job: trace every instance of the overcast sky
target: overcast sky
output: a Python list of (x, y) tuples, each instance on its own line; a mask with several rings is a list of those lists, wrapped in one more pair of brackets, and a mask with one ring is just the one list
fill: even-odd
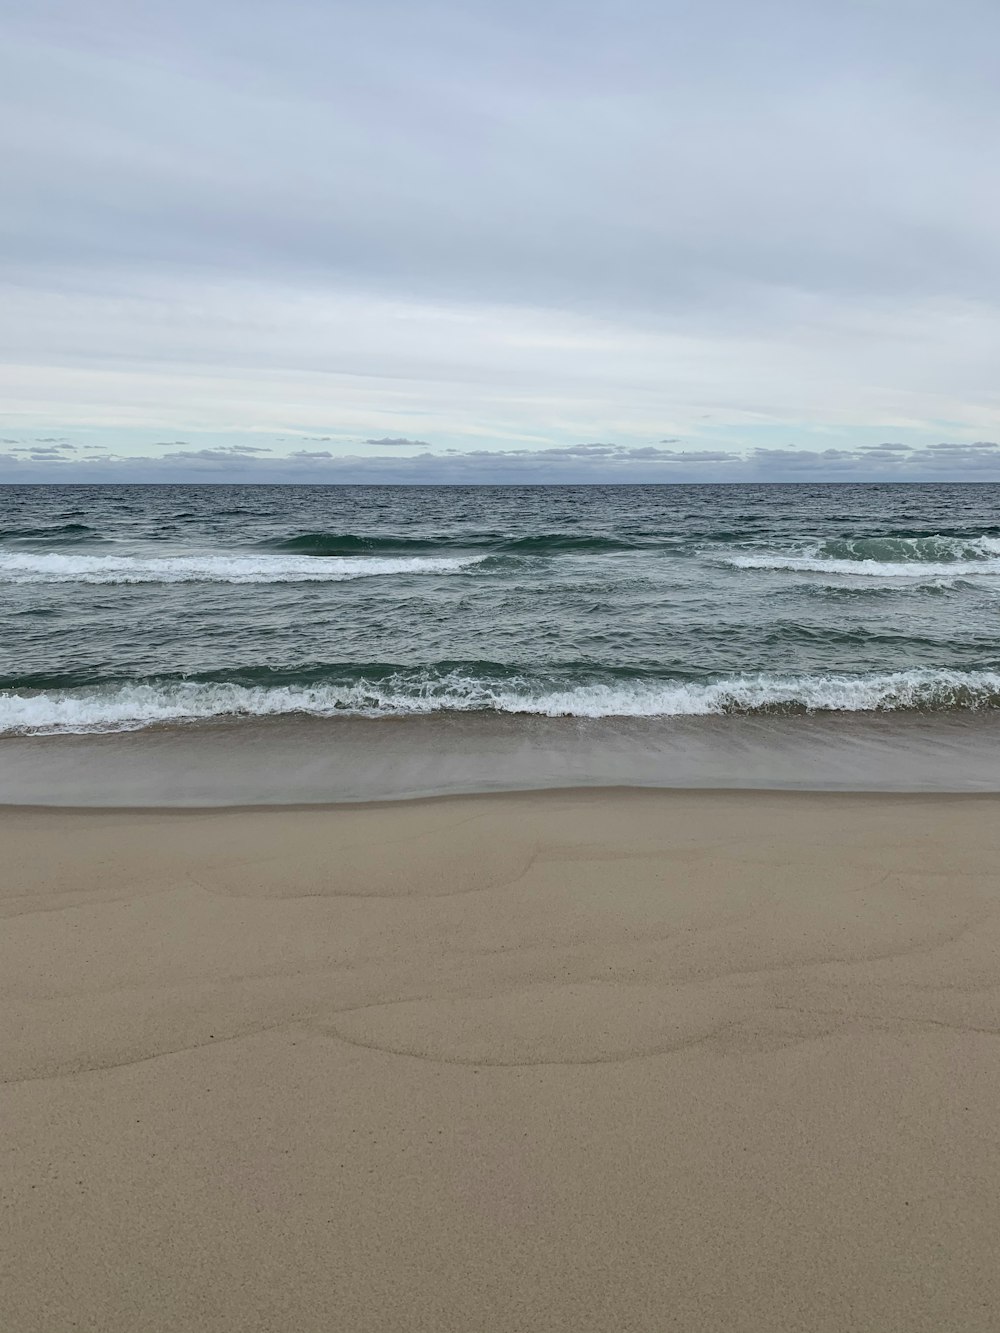
[(1000, 2), (992, 0), (355, 0), (0, 0), (0, 479), (521, 481), (915, 477), (1000, 478)]

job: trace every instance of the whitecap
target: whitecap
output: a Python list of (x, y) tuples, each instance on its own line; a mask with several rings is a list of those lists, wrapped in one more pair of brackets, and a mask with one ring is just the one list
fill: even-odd
[(1000, 700), (1000, 671), (912, 670), (881, 674), (792, 676), (746, 675), (702, 683), (658, 681), (594, 682), (553, 689), (527, 680), (481, 678), (458, 669), (443, 675), (400, 673), (378, 681), (358, 680), (343, 684), (249, 686), (231, 682), (148, 682), (35, 692), (12, 690), (0, 693), (0, 733), (39, 734), (127, 731), (165, 723), (187, 723), (220, 718), (289, 715), (370, 717), (482, 711), (574, 718), (682, 717), (797, 710), (812, 712), (855, 712), (990, 707)]
[(29, 584), (70, 583), (91, 584), (170, 584), (196, 582), (247, 584), (341, 581), (367, 577), (417, 574), (451, 574), (478, 563), (485, 557), (334, 557), (210, 554), (154, 557), (102, 555), (0, 553), (0, 583)]
[(778, 551), (729, 556), (725, 562), (736, 568), (747, 570), (784, 571), (871, 578), (923, 580), (989, 575), (994, 576), (1000, 574), (1000, 559), (965, 561), (932, 562), (928, 561), (880, 561), (869, 559), (850, 559), (809, 555), (795, 555)]
[(960, 538), (943, 535), (920, 537), (858, 537), (799, 542), (793, 549), (752, 550), (729, 554), (723, 558), (724, 563), (742, 570), (783, 571), (881, 579), (929, 580), (1000, 574), (1000, 539), (987, 536)]

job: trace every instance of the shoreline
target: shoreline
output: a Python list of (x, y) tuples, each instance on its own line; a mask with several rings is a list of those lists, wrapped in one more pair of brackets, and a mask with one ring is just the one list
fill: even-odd
[(995, 1107), (1000, 1090), (1000, 795), (578, 789), (331, 806), (178, 809), (0, 808), (8, 870), (0, 889), (3, 1006), (0, 1106), (9, 1150), (1, 1208), (9, 1213), (0, 1323), (30, 1333), (73, 1325), (98, 1332), (298, 1333), (303, 1328), (511, 1333), (676, 1330), (901, 1333), (988, 1333), (1000, 1310), (993, 1240), (1000, 1223)]
[(97, 819), (103, 816), (127, 816), (177, 819), (264, 814), (349, 814), (355, 812), (387, 812), (425, 807), (533, 799), (615, 798), (627, 800), (633, 796), (659, 798), (666, 802), (686, 798), (736, 800), (773, 797), (790, 801), (845, 802), (862, 798), (879, 803), (947, 803), (994, 802), (1000, 813), (1000, 790), (843, 789), (800, 787), (675, 787), (637, 784), (585, 785), (448, 792), (337, 801), (270, 802), (235, 805), (226, 803), (190, 805), (54, 805), (46, 803), (0, 802), (0, 823), (9, 816), (77, 816)]
[(107, 734), (0, 738), (0, 804), (113, 807), (286, 806), (409, 799), (470, 793), (630, 787), (669, 790), (1000, 791), (1000, 710), (994, 714), (747, 717), (676, 719), (522, 719), (499, 715), (365, 719), (275, 719), (180, 726)]

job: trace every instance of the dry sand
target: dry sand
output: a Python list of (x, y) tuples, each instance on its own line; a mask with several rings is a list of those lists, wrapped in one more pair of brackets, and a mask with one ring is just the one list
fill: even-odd
[(356, 808), (196, 812), (2, 811), (3, 1263), (0, 1328), (14, 1332), (180, 1333), (631, 1331), (942, 1331), (1000, 1329), (1000, 798), (616, 791), (496, 796)]

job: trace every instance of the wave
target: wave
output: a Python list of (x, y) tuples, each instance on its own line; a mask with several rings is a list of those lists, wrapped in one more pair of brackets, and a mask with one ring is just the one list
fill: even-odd
[(557, 684), (502, 671), (480, 676), (458, 667), (443, 672), (425, 669), (399, 670), (377, 678), (293, 684), (252, 685), (229, 681), (153, 681), (41, 691), (0, 691), (0, 734), (40, 734), (130, 731), (155, 725), (243, 717), (261, 718), (283, 715), (376, 717), (482, 711), (566, 718), (662, 718), (736, 714), (839, 713), (1000, 708), (1000, 671), (911, 670), (884, 674), (791, 676), (745, 675), (704, 682), (638, 679)]
[(899, 562), (851, 560), (775, 554), (733, 556), (726, 561), (732, 567), (745, 570), (776, 571), (844, 575), (868, 578), (925, 580), (930, 579), (952, 579), (962, 577), (1000, 574), (1000, 560), (933, 564), (929, 562), (921, 564)]
[(925, 579), (1000, 574), (1000, 539), (984, 535), (966, 538), (934, 534), (920, 537), (866, 537), (833, 539), (790, 550), (760, 550), (725, 556), (724, 563), (742, 570), (766, 570), (845, 575), (890, 579), (896, 578)]
[(887, 536), (829, 539), (820, 545), (819, 552), (823, 557), (896, 562), (941, 563), (995, 559), (1000, 554), (1000, 541), (996, 536), (983, 533), (973, 536), (936, 533), (910, 536), (894, 535)]
[(421, 558), (350, 558), (318, 560), (310, 556), (221, 555), (216, 554), (157, 557), (0, 553), (0, 583), (27, 584), (78, 583), (83, 584), (169, 584), (199, 582), (238, 584), (262, 584), (296, 582), (337, 581), (388, 575), (457, 573), (476, 563), (483, 557)]
[[(315, 531), (270, 539), (262, 544), (264, 549), (293, 554), (332, 556), (468, 551), (487, 551), (493, 554), (535, 556), (665, 550), (680, 555), (694, 552), (704, 545), (737, 546), (754, 538), (751, 530), (714, 529), (684, 537), (660, 530), (637, 529), (616, 534), (602, 533), (554, 532), (529, 535), (482, 531), (422, 538), (399, 535), (369, 535)], [(822, 542), (806, 542), (793, 550), (753, 552), (732, 560), (810, 558), (821, 560), (873, 561), (894, 563), (974, 561), (1000, 556), (999, 529), (971, 536), (951, 533), (924, 533), (833, 539)]]
[(317, 557), (326, 557), (425, 552), (482, 550), (499, 554), (537, 555), (610, 552), (635, 549), (635, 543), (627, 539), (607, 536), (554, 533), (518, 537), (508, 534), (474, 533), (459, 537), (414, 538), (403, 536), (360, 535), (349, 533), (330, 533), (319, 531), (272, 539), (264, 544), (265, 549)]
[(264, 543), (265, 548), (276, 551), (320, 557), (353, 556), (374, 554), (393, 554), (421, 552), (437, 549), (448, 543), (415, 538), (384, 536), (365, 536), (319, 532), (305, 532), (286, 538), (277, 538)]
[(101, 535), (97, 530), (84, 523), (71, 522), (55, 526), (45, 527), (15, 527), (0, 529), (0, 541), (30, 542), (43, 541), (60, 545), (72, 545), (80, 542), (99, 540)]
[(973, 532), (966, 526), (923, 528), (908, 527), (890, 528), (882, 536), (909, 539), (926, 539), (957, 538), (966, 541), (977, 541), (982, 538), (1000, 538), (1000, 526), (980, 526)]
[(594, 554), (636, 550), (635, 542), (629, 540), (601, 535), (553, 534), (540, 535), (506, 539), (497, 543), (494, 550), (504, 554), (541, 555), (552, 554)]
[(831, 602), (883, 602), (889, 609), (906, 605), (907, 599), (915, 599), (923, 604), (928, 597), (949, 598), (977, 588), (975, 583), (958, 576), (944, 577), (934, 575), (903, 580), (899, 579), (878, 581), (873, 579), (852, 580), (834, 573), (828, 578), (811, 580), (808, 584), (785, 587), (774, 594), (786, 596), (798, 603), (803, 596)]

